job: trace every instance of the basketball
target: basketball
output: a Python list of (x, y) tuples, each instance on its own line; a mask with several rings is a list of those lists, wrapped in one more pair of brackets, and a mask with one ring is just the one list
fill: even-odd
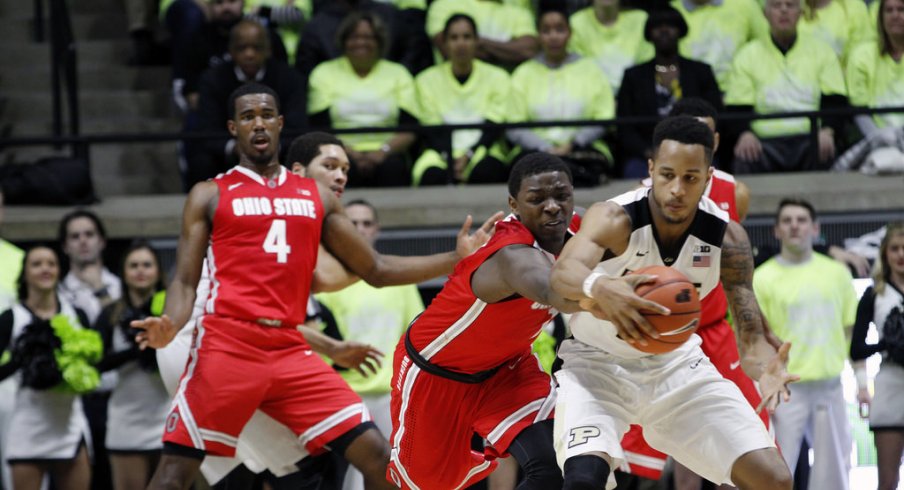
[(658, 354), (672, 351), (684, 343), (696, 330), (700, 323), (701, 307), (697, 289), (682, 272), (674, 268), (663, 266), (647, 266), (631, 273), (636, 274), (646, 274), (658, 276), (655, 281), (642, 284), (635, 289), (636, 294), (648, 300), (661, 304), (671, 311), (671, 315), (664, 315), (642, 312), (650, 325), (660, 333), (660, 339), (655, 339), (645, 335), (648, 345), (631, 344), (635, 348), (644, 352)]

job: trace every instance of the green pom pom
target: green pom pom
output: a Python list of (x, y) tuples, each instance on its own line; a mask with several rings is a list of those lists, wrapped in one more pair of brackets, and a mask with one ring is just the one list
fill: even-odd
[(58, 314), (53, 317), (50, 322), (55, 334), (61, 341), (61, 348), (55, 350), (55, 357), (64, 379), (63, 388), (78, 393), (88, 392), (98, 387), (100, 380), (100, 375), (93, 365), (101, 360), (103, 353), (103, 343), (100, 334), (96, 331), (74, 326), (68, 316)]

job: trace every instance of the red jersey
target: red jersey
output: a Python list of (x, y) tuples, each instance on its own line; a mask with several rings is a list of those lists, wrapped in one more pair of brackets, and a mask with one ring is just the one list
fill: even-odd
[(315, 180), (296, 176), (282, 167), (278, 176), (268, 181), (250, 169), (237, 166), (214, 179), (219, 191), (219, 200), (214, 214), (208, 257), (211, 287), (205, 310), (207, 314), (220, 315), (275, 326), (295, 326), (304, 322), (308, 298), (320, 240), (324, 211)]
[[(517, 295), (495, 303), (487, 303), (477, 298), (471, 288), (471, 277), (484, 262), (503, 247), (519, 244), (538, 247), (531, 232), (513, 217), (509, 217), (495, 224), (495, 234), (483, 247), (459, 262), (440, 293), (410, 327), (409, 336), (414, 348), (428, 361), (445, 369), (463, 373), (474, 373), (494, 368), (509, 360), (529, 352), (533, 340), (539, 335), (542, 325), (551, 320), (555, 312), (549, 305), (541, 305)], [(547, 253), (551, 262), (555, 257)]]

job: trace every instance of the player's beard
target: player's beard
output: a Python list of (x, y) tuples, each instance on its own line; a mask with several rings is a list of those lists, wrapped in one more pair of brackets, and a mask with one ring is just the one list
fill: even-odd
[(660, 201), (656, 196), (654, 192), (650, 192), (650, 196), (655, 203), (658, 210), (663, 219), (666, 223), (675, 225), (684, 223), (688, 220), (689, 216), (677, 217), (669, 216), (666, 211), (667, 208)]
[(259, 166), (265, 166), (269, 164), (273, 161), (275, 152), (268, 151), (259, 154), (253, 155), (249, 158), (254, 165)]

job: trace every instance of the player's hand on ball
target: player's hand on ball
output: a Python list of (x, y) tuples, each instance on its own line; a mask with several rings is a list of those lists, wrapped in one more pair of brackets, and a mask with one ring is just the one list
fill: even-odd
[(594, 283), (593, 294), (597, 306), (591, 311), (596, 317), (610, 321), (617, 328), (619, 337), (629, 343), (637, 343), (644, 346), (648, 344), (644, 338), (644, 334), (653, 338), (659, 338), (659, 333), (650, 325), (641, 312), (645, 311), (666, 315), (670, 313), (668, 309), (657, 303), (645, 299), (635, 294), (635, 288), (641, 284), (655, 280), (656, 276), (643, 274), (630, 274), (619, 278), (601, 278)]
[(788, 356), (791, 346), (790, 342), (785, 342), (779, 348), (774, 357), (771, 358), (767, 364), (763, 373), (758, 381), (760, 390), (762, 394), (762, 400), (756, 410), (757, 414), (765, 407), (771, 415), (774, 412), (780, 402), (790, 400), (790, 391), (787, 385), (800, 379), (798, 375), (789, 374), (786, 370)]
[(342, 341), (330, 355), (334, 364), (347, 369), (354, 369), (364, 377), (375, 374), (382, 365), (382, 359), (384, 355), (381, 351), (370, 345), (352, 341)]
[(136, 341), (142, 351), (148, 347), (156, 349), (162, 348), (169, 344), (175, 336), (177, 331), (171, 320), (166, 314), (161, 317), (150, 317), (140, 320), (135, 320), (130, 323), (130, 327), (142, 330), (136, 336)]
[(457, 235), (456, 248), (457, 255), (461, 258), (466, 257), (484, 245), (492, 236), (495, 230), (495, 223), (501, 219), (505, 215), (499, 211), (486, 220), (473, 234), (470, 234), (470, 230), (473, 220), (472, 216), (468, 215)]

